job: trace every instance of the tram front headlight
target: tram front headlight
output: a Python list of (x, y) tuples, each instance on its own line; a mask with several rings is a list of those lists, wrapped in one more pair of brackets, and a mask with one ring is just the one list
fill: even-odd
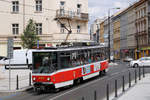
[(36, 79), (36, 77), (33, 77), (33, 81), (37, 80)]
[(47, 81), (50, 81), (50, 78), (48, 76)]

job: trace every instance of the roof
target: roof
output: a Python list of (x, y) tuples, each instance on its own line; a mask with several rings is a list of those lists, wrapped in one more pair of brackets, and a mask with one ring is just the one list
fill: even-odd
[(101, 45), (97, 45), (99, 46), (90, 46), (76, 47), (71, 47), (65, 48), (51, 49), (47, 50), (49, 49), (44, 50), (46, 49), (40, 50), (36, 50), (32, 52), (56, 52), (67, 51), (71, 51), (82, 50), (95, 49), (106, 47), (107, 46)]

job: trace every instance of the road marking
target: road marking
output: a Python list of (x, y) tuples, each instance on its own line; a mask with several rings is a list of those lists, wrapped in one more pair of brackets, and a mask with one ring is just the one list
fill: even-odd
[(89, 83), (87, 83), (84, 85), (71, 90), (64, 93), (49, 100), (54, 100), (64, 95), (74, 91), (87, 86), (88, 85), (92, 84), (98, 81), (105, 79), (107, 77), (109, 76), (107, 76), (102, 78), (101, 78), (97, 80), (93, 81)]

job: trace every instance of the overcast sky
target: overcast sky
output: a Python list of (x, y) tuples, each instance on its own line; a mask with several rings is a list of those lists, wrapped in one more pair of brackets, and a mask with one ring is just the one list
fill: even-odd
[[(116, 7), (120, 7), (122, 10), (129, 6), (129, 5), (134, 4), (132, 3), (139, 0), (89, 0), (89, 8), (90, 20), (90, 24), (93, 19), (107, 17), (108, 13), (108, 9)], [(116, 11), (120, 11), (118, 10), (111, 10), (111, 14), (115, 13)]]

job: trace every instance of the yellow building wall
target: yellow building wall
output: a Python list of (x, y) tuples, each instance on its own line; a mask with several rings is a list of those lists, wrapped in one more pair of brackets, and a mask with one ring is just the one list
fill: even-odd
[[(114, 38), (113, 36), (114, 40), (114, 47), (115, 55), (114, 53), (115, 59), (120, 59), (120, 20), (116, 20), (113, 24), (114, 28), (113, 30), (114, 34)], [(116, 53), (116, 51), (117, 51), (117, 52)]]
[(104, 43), (104, 22), (103, 22), (101, 23), (100, 24), (100, 43)]

